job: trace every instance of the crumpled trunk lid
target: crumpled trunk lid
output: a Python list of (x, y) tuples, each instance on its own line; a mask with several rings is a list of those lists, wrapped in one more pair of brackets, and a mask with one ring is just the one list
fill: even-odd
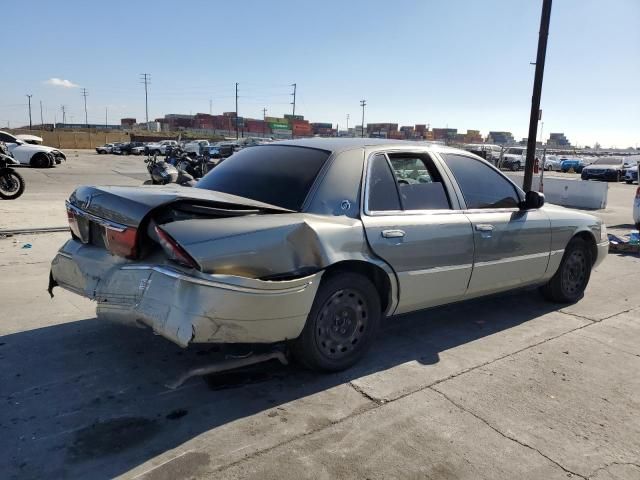
[(256, 209), (276, 211), (287, 211), (275, 206), (249, 199), (219, 192), (195, 188), (188, 188), (175, 185), (158, 186), (123, 187), (117, 186), (82, 186), (75, 190), (69, 199), (69, 203), (87, 213), (125, 226), (137, 228), (151, 211), (159, 207), (180, 201), (239, 211), (250, 209)]

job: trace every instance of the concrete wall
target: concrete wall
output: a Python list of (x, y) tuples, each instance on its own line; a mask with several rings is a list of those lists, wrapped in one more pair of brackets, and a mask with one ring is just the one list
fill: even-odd
[(79, 132), (62, 131), (58, 130), (50, 131), (28, 130), (7, 130), (13, 134), (29, 134), (39, 136), (43, 138), (43, 144), (49, 146), (62, 149), (92, 149), (105, 143), (122, 142), (130, 141), (128, 132), (117, 131)]
[[(545, 196), (545, 200), (550, 203), (570, 207), (590, 209), (601, 209), (606, 208), (608, 195), (608, 183), (597, 181), (583, 181), (579, 179), (549, 176), (546, 173), (543, 180), (543, 192)], [(521, 186), (525, 177), (518, 175), (508, 174), (508, 176), (516, 183)], [(540, 179), (539, 175), (534, 175), (532, 185), (533, 189), (539, 191)]]

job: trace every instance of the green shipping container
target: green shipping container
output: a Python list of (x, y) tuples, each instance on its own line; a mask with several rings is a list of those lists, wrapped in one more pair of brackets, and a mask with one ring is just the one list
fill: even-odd
[(290, 128), (288, 124), (284, 123), (269, 123), (269, 127), (273, 130), (287, 130)]

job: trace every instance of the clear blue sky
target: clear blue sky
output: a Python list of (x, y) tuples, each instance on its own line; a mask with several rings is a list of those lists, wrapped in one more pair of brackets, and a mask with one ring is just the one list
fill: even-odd
[[(61, 120), (60, 104), (67, 104), (67, 121), (84, 122), (81, 89), (45, 84), (51, 77), (66, 80), (88, 90), (89, 122), (103, 122), (106, 106), (112, 123), (127, 115), (144, 121), (144, 93), (138, 74), (150, 72), (150, 119), (169, 113), (208, 112), (211, 98), (214, 113), (234, 110), (234, 82), (240, 82), (240, 116), (261, 118), (263, 106), (275, 117), (290, 112), (290, 83), (298, 83), (297, 112), (314, 121), (332, 122), (344, 128), (349, 113), (351, 127), (360, 121), (359, 99), (367, 98), (366, 122), (428, 123), (433, 127), (490, 130), (511, 130), (518, 139), (527, 133), (534, 66), (542, 0), (505, 0), (283, 1), (273, 2), (248, 0), (241, 2), (184, 1), (30, 1), (27, 9), (21, 2), (9, 2), (2, 7), (5, 55), (0, 92), (0, 126), (27, 123), (26, 94), (33, 93), (34, 121), (39, 121), (39, 101), (43, 101), (45, 121)], [(542, 100), (545, 139), (551, 131), (563, 131), (573, 143), (623, 147), (640, 145), (640, 0), (554, 0)]]

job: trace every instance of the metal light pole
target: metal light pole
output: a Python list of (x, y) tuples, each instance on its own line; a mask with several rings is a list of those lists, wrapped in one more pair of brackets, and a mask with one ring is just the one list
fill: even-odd
[(361, 137), (364, 138), (364, 132), (365, 128), (364, 123), (365, 113), (366, 99), (365, 101), (364, 99), (360, 101), (360, 105), (362, 108), (362, 120)]
[(524, 179), (523, 184), (523, 189), (526, 192), (531, 190), (535, 159), (536, 141), (537, 126), (539, 111), (543, 79), (551, 11), (552, 4), (552, 0), (543, 0), (536, 63), (530, 118)]

